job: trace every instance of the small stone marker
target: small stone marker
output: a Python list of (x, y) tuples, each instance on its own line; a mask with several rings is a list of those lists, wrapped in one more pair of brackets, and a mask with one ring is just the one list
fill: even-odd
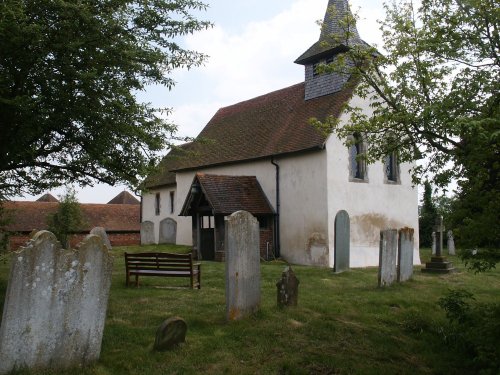
[(227, 320), (238, 320), (257, 311), (260, 306), (261, 297), (260, 290), (260, 261), (259, 238), (259, 224), (256, 218), (246, 211), (237, 211), (225, 219), (225, 235), (226, 257), (225, 267), (226, 281), (226, 316)]
[(399, 230), (398, 253), (398, 259), (397, 276), (398, 282), (403, 282), (408, 280), (412, 278), (413, 272), (413, 258), (414, 236), (414, 229), (410, 228), (404, 228)]
[(454, 241), (453, 231), (449, 230), (447, 233), (447, 242), (448, 254), (451, 255), (456, 255), (456, 251)]
[(141, 223), (140, 233), (141, 241), (141, 245), (145, 245), (154, 244), (155, 242), (154, 227), (154, 223), (150, 221), (146, 221)]
[(296, 277), (291, 267), (292, 266), (287, 266), (283, 272), (280, 280), (276, 283), (277, 289), (277, 303), (278, 307), (297, 306), (298, 302), (298, 289), (299, 281)]
[(181, 343), (185, 342), (185, 338), (187, 330), (187, 324), (182, 318), (178, 317), (173, 317), (164, 321), (159, 327), (156, 332), (156, 336), (154, 345), (153, 349), (156, 351), (166, 351)]
[(102, 227), (94, 227), (90, 232), (90, 234), (96, 235), (100, 237), (102, 239), (103, 243), (106, 247), (109, 250), (113, 249), (112, 248), (109, 238), (104, 228)]
[(78, 250), (64, 250), (53, 234), (47, 231), (40, 231), (25, 246), (13, 254), (0, 331), (0, 375), (21, 367), (54, 369), (85, 365), (98, 360), (100, 353), (110, 286), (113, 259), (98, 236), (90, 235), (81, 243)]
[(380, 232), (380, 243), (379, 262), (378, 283), (379, 287), (389, 286), (397, 279), (397, 261), (398, 239), (398, 231), (395, 229), (388, 229)]
[(159, 237), (159, 243), (162, 244), (176, 244), (177, 223), (176, 221), (170, 218), (166, 218), (160, 222)]

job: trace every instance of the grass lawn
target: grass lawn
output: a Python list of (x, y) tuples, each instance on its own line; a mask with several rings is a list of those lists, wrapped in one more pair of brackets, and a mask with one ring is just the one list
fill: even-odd
[[(466, 354), (449, 347), (444, 341), (446, 321), (444, 313), (437, 305), (437, 301), (451, 288), (464, 288), (473, 293), (478, 301), (500, 302), (500, 270), (478, 275), (465, 271), (457, 258), (450, 257), (460, 272), (451, 275), (441, 276), (422, 274), (417, 266), (412, 281), (383, 289), (377, 288), (377, 268), (355, 269), (335, 276), (330, 269), (296, 266), (292, 267), (300, 281), (298, 307), (281, 310), (276, 307), (276, 285), (286, 264), (277, 261), (261, 264), (262, 309), (253, 316), (241, 321), (229, 323), (225, 321), (224, 263), (202, 262), (202, 290), (169, 288), (174, 286), (187, 285), (189, 279), (159, 278), (141, 278), (141, 288), (125, 288), (123, 251), (188, 251), (184, 246), (150, 246), (141, 248), (115, 248), (112, 252), (115, 257), (114, 270), (101, 356), (98, 363), (88, 368), (63, 371), (44, 371), (36, 374), (288, 374), (469, 374), (475, 373)], [(188, 324), (187, 341), (170, 352), (157, 353), (152, 351), (155, 332), (162, 321), (171, 316), (181, 316)], [(0, 309), (7, 285), (8, 263), (0, 261)], [(429, 259), (429, 251), (422, 251), (422, 261)]]

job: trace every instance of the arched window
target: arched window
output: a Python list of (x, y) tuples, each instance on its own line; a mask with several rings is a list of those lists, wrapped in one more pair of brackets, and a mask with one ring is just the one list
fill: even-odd
[(385, 157), (384, 167), (386, 180), (388, 182), (398, 182), (399, 180), (399, 170), (398, 165), (397, 156), (396, 152), (391, 152), (390, 154)]
[(366, 180), (366, 162), (363, 156), (365, 150), (363, 142), (362, 137), (359, 133), (354, 133), (351, 141), (352, 143), (349, 149), (350, 177), (354, 180)]

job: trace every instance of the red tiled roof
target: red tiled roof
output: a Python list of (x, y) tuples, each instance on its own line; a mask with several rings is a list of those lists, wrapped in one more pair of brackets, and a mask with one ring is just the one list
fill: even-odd
[(297, 152), (322, 149), (328, 136), (309, 124), (309, 119), (314, 118), (324, 120), (329, 116), (339, 117), (342, 112), (343, 105), (351, 99), (355, 84), (348, 84), (342, 91), (309, 100), (304, 100), (305, 83), (301, 83), (227, 107), (219, 109), (197, 138), (203, 140), (185, 145), (186, 156), (172, 158), (170, 154), (162, 161), (160, 174), (155, 175), (155, 182), (146, 180), (146, 187), (159, 186), (164, 182), (175, 182), (175, 176), (172, 171), (183, 170), (256, 159)]
[[(274, 211), (262, 190), (261, 186), (255, 176), (238, 176), (210, 175), (201, 173), (197, 173), (194, 182), (198, 181), (205, 196), (215, 214), (219, 214), (228, 215), (240, 210), (244, 210), (256, 215), (267, 215), (274, 214)], [(186, 216), (190, 215), (188, 206), (192, 200), (192, 193), (189, 193), (183, 208), (181, 214)]]
[[(85, 223), (81, 231), (88, 232), (93, 228), (98, 226), (103, 227), (109, 232), (136, 232), (140, 231), (140, 205), (134, 204), (111, 205), (107, 204), (81, 204), (81, 208)], [(47, 216), (56, 212), (59, 204), (50, 202), (32, 202), (16, 201), (14, 202), (5, 202), (4, 205), (11, 217), (11, 223), (5, 228), (9, 231), (14, 232), (30, 232), (34, 229), (43, 230), (48, 228), (47, 221)]]
[(140, 201), (127, 191), (122, 191), (124, 192), (121, 192), (115, 197), (106, 204), (140, 204)]
[(59, 200), (49, 193), (47, 193), (45, 194), (36, 200), (38, 202), (59, 202)]

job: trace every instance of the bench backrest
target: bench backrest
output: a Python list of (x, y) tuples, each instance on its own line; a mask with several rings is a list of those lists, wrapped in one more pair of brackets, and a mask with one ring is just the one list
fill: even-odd
[(132, 268), (132, 269), (151, 270), (178, 271), (183, 270), (191, 270), (193, 265), (192, 258), (192, 254), (153, 253), (149, 252), (150, 253), (125, 253), (125, 260), (127, 269)]

